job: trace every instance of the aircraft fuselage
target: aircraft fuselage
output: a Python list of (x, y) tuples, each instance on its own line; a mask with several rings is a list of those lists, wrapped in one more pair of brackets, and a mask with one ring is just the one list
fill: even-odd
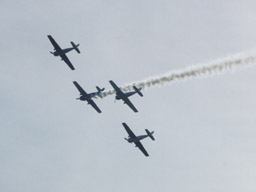
[(79, 100), (80, 99), (82, 101), (86, 101), (90, 99), (92, 97), (88, 96), (90, 97), (86, 96), (82, 96), (84, 95), (80, 96)]
[(82, 96), (84, 95), (80, 96), (79, 100), (80, 99), (82, 101), (86, 101), (90, 99), (99, 95), (99, 93), (98, 92), (94, 92), (89, 94), (86, 96)]
[(117, 94), (115, 98), (117, 99), (115, 100), (119, 100), (123, 98), (123, 94), (124, 95), (127, 97), (129, 97), (135, 94), (136, 93), (134, 90), (133, 92), (129, 92), (121, 94)]
[(63, 55), (69, 52), (75, 48), (67, 48), (65, 49), (60, 50), (62, 51), (57, 51), (53, 52), (54, 57), (55, 56), (58, 56)]
[(101, 93), (104, 89), (105, 88), (98, 90), (100, 91), (90, 93), (86, 95), (82, 95), (82, 93), (79, 98), (76, 98), (82, 101), (87, 101), (93, 98), (98, 96), (101, 97), (100, 93), (101, 95)]
[(136, 143), (136, 142), (141, 140), (149, 136), (147, 135), (140, 135), (142, 136), (138, 136), (135, 138), (129, 138), (126, 140), (130, 143), (134, 143), (132, 142)]
[(95, 97), (100, 94), (98, 92), (94, 92), (89, 94), (90, 98)]

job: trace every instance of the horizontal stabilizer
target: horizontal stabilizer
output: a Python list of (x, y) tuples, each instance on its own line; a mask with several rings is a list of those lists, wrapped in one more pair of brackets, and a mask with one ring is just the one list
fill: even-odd
[(70, 42), (72, 46), (77, 52), (78, 53), (80, 53), (80, 50), (78, 48), (79, 44), (76, 45), (75, 43), (71, 41), (72, 42)]
[(97, 86), (96, 85), (96, 90), (97, 88), (98, 92), (101, 92), (105, 90), (105, 88), (102, 88), (102, 89)]
[(103, 98), (103, 95), (102, 97), (101, 92), (105, 90), (105, 88), (102, 88), (102, 89), (97, 86), (96, 87), (97, 91), (98, 91), (97, 95), (101, 98)]
[(139, 89), (135, 86), (133, 86), (133, 87), (137, 94), (138, 93), (142, 98), (143, 96), (143, 94), (141, 92), (142, 88), (139, 88)]
[(149, 137), (153, 140), (155, 140), (153, 136), (154, 131), (151, 132), (147, 129), (145, 129), (146, 132)]

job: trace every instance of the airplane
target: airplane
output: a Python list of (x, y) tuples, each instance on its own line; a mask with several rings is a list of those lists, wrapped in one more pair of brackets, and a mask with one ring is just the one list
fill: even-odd
[(135, 91), (124, 93), (125, 92), (121, 92), (123, 91), (111, 80), (109, 81), (112, 86), (116, 92), (116, 100), (118, 100), (122, 99), (124, 102), (124, 104), (127, 104), (134, 112), (138, 112), (138, 111), (131, 102), (128, 98), (129, 97), (137, 93), (138, 94), (142, 97), (143, 97), (143, 94), (141, 92), (142, 88), (138, 88), (135, 86), (133, 86), (133, 87)]
[(126, 123), (122, 123), (122, 124), (127, 132), (129, 136), (127, 137), (129, 138), (123, 138), (126, 140), (130, 143), (134, 143), (135, 145), (135, 147), (137, 147), (142, 151), (145, 156), (149, 156), (147, 152), (144, 148), (140, 141), (141, 140), (147, 137), (149, 137), (153, 140), (155, 140), (153, 136), (154, 131), (151, 132), (147, 129), (145, 129), (145, 130), (147, 134), (147, 135), (136, 136), (131, 130)]
[(72, 50), (76, 50), (77, 53), (80, 53), (80, 50), (78, 48), (79, 44), (76, 45), (75, 43), (71, 41), (70, 44), (71, 42), (72, 47), (70, 48), (61, 49), (59, 45), (56, 42), (51, 35), (48, 35), (48, 37), (51, 42), (53, 46), (55, 51), (53, 52), (49, 52), (55, 56), (60, 56), (62, 61), (63, 59), (65, 63), (73, 70), (75, 70), (74, 66), (72, 64), (66, 55), (66, 53), (70, 52)]
[(80, 97), (78, 98), (77, 99), (77, 100), (86, 101), (99, 113), (101, 113), (101, 111), (92, 99), (92, 98), (96, 96), (100, 96), (101, 98), (101, 93), (104, 89), (105, 88), (101, 89), (98, 86), (97, 88), (98, 92), (94, 92), (89, 94), (87, 94), (81, 86), (75, 81), (73, 83), (76, 87), (80, 93)]

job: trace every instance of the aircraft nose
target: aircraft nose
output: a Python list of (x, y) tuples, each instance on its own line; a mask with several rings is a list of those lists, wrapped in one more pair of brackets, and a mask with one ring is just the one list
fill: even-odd
[(76, 98), (79, 100), (83, 100), (84, 99), (83, 96), (78, 97), (80, 98)]

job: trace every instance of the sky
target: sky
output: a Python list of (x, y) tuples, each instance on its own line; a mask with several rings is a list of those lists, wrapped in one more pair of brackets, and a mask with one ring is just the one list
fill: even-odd
[[(59, 192), (72, 192), (97, 191), (114, 192), (143, 191), (152, 192), (187, 191), (196, 192), (211, 191), (254, 192), (256, 188), (256, 134), (255, 125), (256, 91), (254, 90), (256, 78), (254, 64), (220, 75), (178, 82), (159, 88), (154, 88), (144, 92), (144, 98), (134, 95), (131, 100), (139, 112), (135, 113), (120, 101), (115, 102), (114, 95), (95, 100), (103, 114), (98, 113), (84, 102), (76, 100), (79, 94), (72, 82), (76, 81), (88, 92), (94, 92), (96, 85), (110, 90), (108, 81), (112, 80), (121, 85), (190, 66), (204, 63), (255, 48), (256, 14), (255, 10), (256, 2), (251, 0), (217, 0), (213, 1), (193, 0), (157, 0), (127, 0), (78, 0), (73, 2), (66, 0), (45, 1), (29, 0), (2, 0), (0, 4), (1, 53), (0, 88), (0, 191), (7, 192)], [(54, 50), (46, 35), (51, 34), (62, 48), (70, 47), (70, 40), (80, 44), (81, 55), (73, 51), (67, 55), (77, 70), (72, 71), (59, 59), (48, 52)], [(121, 123), (126, 122), (137, 136), (145, 133), (145, 129), (154, 130), (155, 141), (146, 138), (142, 143), (150, 156), (146, 157), (135, 147), (124, 140), (127, 135)]]

